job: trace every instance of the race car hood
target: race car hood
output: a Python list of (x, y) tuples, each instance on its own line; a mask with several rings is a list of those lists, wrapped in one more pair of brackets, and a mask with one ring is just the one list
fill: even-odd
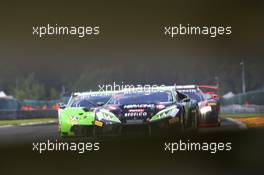
[(160, 111), (172, 105), (172, 103), (152, 103), (148, 104), (135, 104), (115, 105), (106, 105), (105, 108), (117, 116), (122, 123), (127, 123), (131, 121), (135, 122), (136, 121), (144, 122), (148, 121)]

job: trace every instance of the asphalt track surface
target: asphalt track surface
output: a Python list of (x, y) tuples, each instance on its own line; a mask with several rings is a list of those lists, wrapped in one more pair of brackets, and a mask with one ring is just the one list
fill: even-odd
[[(52, 151), (41, 154), (33, 150), (32, 142), (44, 141), (48, 139), (59, 139), (57, 128), (57, 124), (52, 124), (25, 126), (14, 126), (0, 127), (0, 174), (39, 174), (43, 175), (74, 174), (104, 174), (108, 175), (129, 174), (129, 175), (142, 174), (158, 175), (163, 174), (182, 174), (186, 175), (190, 174), (201, 175), (236, 174), (242, 175), (245, 174), (263, 174), (264, 158), (264, 129), (248, 129), (241, 123), (228, 119), (224, 119), (220, 127), (214, 128), (204, 128), (199, 130), (199, 132), (193, 135), (181, 135), (163, 138), (141, 137), (128, 138), (124, 137), (118, 138), (111, 138), (107, 140), (100, 140), (100, 152), (87, 152), (83, 154), (79, 154), (71, 151)], [(219, 152), (212, 154), (207, 151), (190, 151), (177, 152), (174, 154), (164, 151), (164, 142), (177, 142), (181, 139), (184, 140), (188, 139), (192, 142), (206, 142), (210, 143), (217, 142), (232, 142), (232, 150)], [(84, 140), (87, 142), (94, 142), (89, 140)]]
[[(11, 144), (22, 143), (38, 141), (48, 139), (53, 140), (58, 139), (60, 138), (58, 134), (58, 128), (56, 123), (50, 123), (52, 124), (46, 123), (48, 124), (27, 125), (23, 126), (0, 126), (0, 144)], [(221, 120), (221, 126), (217, 127), (207, 128), (202, 128), (197, 131), (203, 133), (214, 132), (221, 132), (236, 131), (246, 129), (246, 126), (242, 123), (241, 123), (229, 118), (228, 118)]]

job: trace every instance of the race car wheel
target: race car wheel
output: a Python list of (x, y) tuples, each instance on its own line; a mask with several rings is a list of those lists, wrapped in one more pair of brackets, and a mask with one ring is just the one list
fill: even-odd
[(181, 132), (184, 132), (186, 128), (185, 123), (185, 115), (184, 111), (182, 111), (180, 117), (180, 126)]
[(68, 138), (69, 137), (68, 134), (69, 133), (61, 132), (60, 133), (61, 138)]
[(96, 125), (93, 125), (92, 133), (92, 137), (95, 138), (96, 138)]
[(116, 136), (121, 136), (122, 134), (122, 126), (116, 126), (112, 128), (112, 134)]
[(152, 129), (150, 125), (148, 125), (148, 130), (150, 137), (152, 134)]
[(199, 112), (197, 107), (195, 110), (195, 113), (193, 114), (192, 121), (192, 129), (193, 131), (197, 131), (198, 127), (198, 118)]

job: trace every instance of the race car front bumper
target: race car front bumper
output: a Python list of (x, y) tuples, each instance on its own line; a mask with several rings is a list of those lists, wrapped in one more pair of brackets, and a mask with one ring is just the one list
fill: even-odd
[(121, 134), (121, 132), (137, 133), (141, 132), (148, 131), (151, 129), (156, 129), (160, 130), (167, 129), (172, 128), (170, 127), (180, 126), (180, 121), (178, 116), (176, 117), (168, 117), (153, 121), (136, 119), (132, 120), (126, 120), (126, 122), (119, 123), (115, 123), (98, 121), (97, 120), (94, 122), (96, 129), (96, 133), (105, 134), (113, 134), (113, 133), (117, 134)]

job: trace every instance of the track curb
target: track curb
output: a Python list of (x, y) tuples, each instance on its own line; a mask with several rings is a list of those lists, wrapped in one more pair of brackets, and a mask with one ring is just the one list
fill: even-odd
[(244, 123), (240, 121), (236, 120), (232, 118), (226, 118), (226, 120), (228, 120), (237, 124), (240, 129), (247, 129), (247, 125)]

